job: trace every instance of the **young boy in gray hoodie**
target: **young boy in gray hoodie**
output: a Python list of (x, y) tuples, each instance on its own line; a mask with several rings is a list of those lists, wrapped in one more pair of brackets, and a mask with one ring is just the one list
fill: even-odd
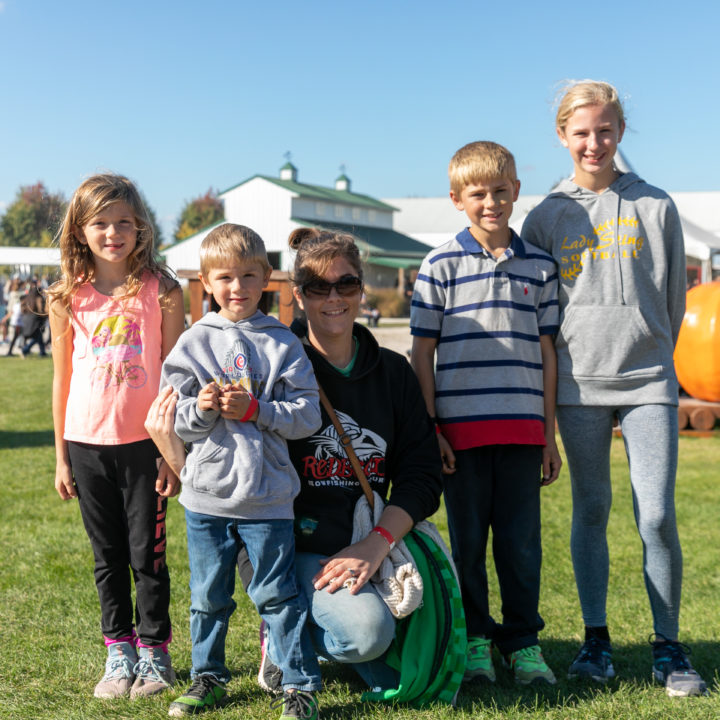
[(274, 663), (282, 670), (284, 699), (283, 717), (317, 718), (317, 705), (313, 693), (320, 688), (319, 666), (306, 628), (307, 604), (298, 587), (294, 569), (293, 501), (301, 485), (289, 458), (286, 440), (306, 437), (321, 425), (317, 386), (310, 363), (300, 343), (288, 327), (258, 310), (258, 304), (271, 272), (262, 238), (247, 227), (226, 223), (212, 230), (201, 244), (201, 281), (221, 309), (207, 314), (182, 335), (163, 365), (163, 382), (178, 391), (175, 431), (190, 448), (181, 476), (182, 486), (180, 501), (185, 508), (191, 580), (192, 684), (189, 691), (171, 704), (169, 714), (178, 717), (227, 704), (226, 684), (231, 677), (225, 663), (225, 641), (229, 619), (236, 606), (233, 597), (238, 550), (244, 545), (255, 571), (247, 591), (268, 628)]

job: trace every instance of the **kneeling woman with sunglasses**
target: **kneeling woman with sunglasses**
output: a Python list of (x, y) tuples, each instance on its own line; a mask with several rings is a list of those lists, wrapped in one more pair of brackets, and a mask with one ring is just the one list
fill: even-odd
[[(442, 485), (440, 457), (433, 424), (429, 417), (417, 380), (405, 357), (379, 346), (370, 331), (354, 322), (359, 312), (363, 284), (360, 254), (352, 236), (309, 228), (293, 231), (288, 243), (297, 253), (292, 278), (294, 295), (307, 320), (294, 322), (293, 331), (302, 338), (315, 373), (353, 446), (373, 490), (385, 500), (386, 506), (374, 532), (352, 545), (353, 511), (362, 491), (333, 424), (323, 408), (323, 425), (315, 434), (303, 440), (289, 442), (290, 457), (302, 483), (300, 493), (295, 502), (296, 574), (311, 603), (310, 631), (319, 657), (352, 665), (373, 690), (397, 687), (398, 674), (382, 661), (395, 633), (395, 619), (369, 581), (395, 542), (438, 508)], [(158, 398), (148, 418), (148, 429), (173, 467), (182, 466), (177, 441), (171, 438), (171, 424), (157, 415), (172, 408), (172, 400), (167, 392)], [(259, 681), (266, 689), (273, 690), (279, 682), (272, 663), (272, 648), (264, 647)], [(244, 585), (253, 570), (239, 558)], [(172, 463), (173, 446), (177, 460)]]
[(396, 687), (397, 676), (381, 659), (393, 639), (396, 624), (388, 608), (369, 582), (394, 543), (437, 509), (441, 490), (441, 468), (434, 427), (427, 413), (416, 377), (405, 358), (379, 346), (370, 331), (355, 322), (359, 312), (363, 286), (361, 258), (352, 235), (300, 228), (290, 236), (289, 244), (297, 253), (292, 277), (294, 297), (305, 314), (306, 322), (296, 321), (292, 329), (302, 338), (319, 382), (350, 440), (372, 488), (387, 504), (375, 530), (358, 543), (351, 544), (354, 508), (362, 490), (336, 431), (324, 408), (322, 428), (305, 440), (289, 442), (291, 460), (301, 479), (301, 491), (295, 502), (296, 562), (298, 578), (310, 598), (313, 640), (320, 657), (352, 664), (371, 688)]

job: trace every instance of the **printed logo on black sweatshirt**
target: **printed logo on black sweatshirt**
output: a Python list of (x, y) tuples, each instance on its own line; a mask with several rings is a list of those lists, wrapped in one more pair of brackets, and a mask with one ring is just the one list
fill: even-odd
[[(304, 475), (310, 487), (335, 486), (353, 488), (359, 485), (340, 440), (339, 436), (331, 422), (309, 438), (308, 442), (315, 445), (315, 456), (306, 456), (302, 461)], [(370, 483), (383, 484), (385, 475), (384, 463), (386, 450), (386, 441), (378, 434), (361, 426), (349, 415), (336, 411), (339, 420), (345, 431), (351, 438), (353, 447)]]

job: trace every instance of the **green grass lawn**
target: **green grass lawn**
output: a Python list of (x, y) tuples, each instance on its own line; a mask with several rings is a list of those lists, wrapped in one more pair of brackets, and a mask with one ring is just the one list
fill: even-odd
[[(496, 686), (463, 686), (456, 713), (445, 706), (421, 711), (400, 707), (391, 712), (397, 718), (576, 718), (585, 720), (625, 718), (720, 718), (720, 696), (717, 668), (720, 664), (720, 487), (720, 438), (681, 438), (677, 502), (685, 565), (681, 639), (693, 647), (693, 662), (711, 687), (710, 698), (672, 699), (650, 681), (650, 614), (641, 573), (642, 548), (634, 526), (631, 496), (621, 439), (613, 441), (614, 505), (609, 532), (612, 563), (609, 614), (614, 641), (614, 664), (619, 677), (604, 688), (567, 681), (564, 676), (581, 639), (582, 625), (569, 555), (570, 497), (567, 472), (543, 493), (544, 574), (540, 610), (547, 624), (541, 638), (544, 654), (560, 680), (555, 688), (519, 688), (500, 667)], [(92, 690), (103, 671), (105, 652), (99, 629), (99, 608), (92, 575), (92, 556), (75, 501), (62, 503), (54, 491), (54, 451), (50, 406), (51, 362), (34, 356), (26, 360), (0, 358), (0, 538), (0, 717), (23, 719), (52, 718), (62, 719), (165, 718), (170, 694), (136, 702), (94, 700)], [(257, 637), (258, 617), (240, 588), (228, 641), (228, 663), (234, 677), (229, 688), (234, 704), (209, 716), (220, 718), (273, 718), (277, 715), (255, 682), (259, 653)], [(172, 615), (174, 625), (173, 660), (183, 689), (187, 683), (190, 664), (188, 574), (182, 510), (176, 500), (171, 500), (168, 519), (168, 554), (173, 584)], [(387, 718), (388, 708), (360, 703), (361, 687), (347, 668), (325, 665), (327, 688), (320, 697), (323, 718)], [(498, 590), (493, 587), (492, 608), (499, 614)], [(446, 532), (442, 510), (434, 520)]]

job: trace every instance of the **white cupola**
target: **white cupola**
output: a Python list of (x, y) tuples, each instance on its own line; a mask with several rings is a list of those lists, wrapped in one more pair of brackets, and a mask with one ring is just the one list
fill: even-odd
[(335, 181), (335, 190), (341, 191), (350, 192), (351, 185), (351, 181), (343, 172)]
[(289, 160), (286, 164), (281, 167), (280, 172), (280, 179), (283, 180), (297, 182), (297, 169)]

